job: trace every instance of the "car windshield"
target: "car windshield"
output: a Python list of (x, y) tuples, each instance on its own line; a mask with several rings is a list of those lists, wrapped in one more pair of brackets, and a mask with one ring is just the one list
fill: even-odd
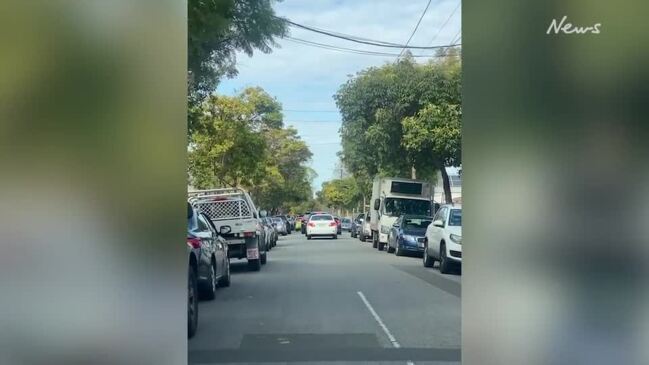
[(349, 223), (352, 221), (348, 218), (343, 218), (342, 221), (344, 223)]
[(315, 215), (311, 217), (310, 220), (315, 221), (329, 221), (333, 220), (333, 217), (329, 215)]
[(432, 221), (432, 219), (428, 218), (405, 218), (403, 224), (403, 228), (406, 229), (426, 229), (428, 226)]
[(460, 209), (451, 209), (451, 210), (449, 214), (449, 221), (448, 225), (451, 226), (461, 226), (462, 224), (462, 210)]
[(401, 198), (386, 198), (383, 211), (385, 215), (394, 217), (406, 214), (421, 215), (431, 215), (431, 205), (429, 201), (425, 200), (420, 200)]
[(278, 217), (273, 217), (275, 218), (272, 218), (274, 222), (280, 222), (281, 224), (282, 220), (282, 219)]

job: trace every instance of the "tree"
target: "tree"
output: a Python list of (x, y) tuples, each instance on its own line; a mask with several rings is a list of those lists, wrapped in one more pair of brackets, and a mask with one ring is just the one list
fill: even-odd
[(351, 177), (348, 178), (336, 179), (323, 183), (321, 192), (322, 200), (327, 207), (351, 209), (357, 204), (360, 196), (356, 181)]
[(199, 105), (197, 123), (190, 137), (189, 154), (189, 166), (190, 184), (197, 188), (207, 188), (229, 186), (238, 186), (248, 189), (258, 205), (274, 213), (289, 209), (291, 205), (306, 201), (312, 198), (311, 184), (315, 173), (306, 165), (312, 155), (305, 142), (301, 140), (295, 128), (284, 128), (280, 103), (260, 88), (246, 88), (239, 95), (232, 97), (213, 95)]
[[(459, 162), (459, 149), (452, 159), (448, 154), (439, 157), (440, 149), (432, 149), (431, 144), (420, 143), (413, 139), (407, 141), (403, 138), (408, 132), (412, 135), (416, 131), (404, 129), (417, 127), (428, 128), (429, 124), (423, 123), (403, 122), (419, 115), (421, 111), (432, 105), (438, 106), (445, 111), (451, 110), (446, 106), (460, 106), (460, 65), (456, 57), (450, 57), (439, 62), (430, 62), (426, 64), (418, 64), (410, 57), (406, 56), (398, 62), (368, 69), (362, 71), (342, 85), (334, 97), (341, 112), (343, 123), (340, 130), (343, 148), (342, 159), (346, 166), (364, 186), (371, 184), (371, 178), (377, 174), (409, 177), (415, 174), (418, 179), (434, 179), (437, 171), (441, 172), (444, 181), (446, 196), (450, 198), (450, 188), (444, 167), (449, 163)], [(444, 137), (438, 133), (436, 139)], [(438, 147), (445, 143), (440, 140)]]
[(459, 166), (461, 162), (461, 109), (459, 105), (453, 105), (445, 104), (440, 106), (431, 104), (427, 106), (415, 116), (404, 118), (403, 122), (404, 132), (404, 146), (409, 150), (423, 152), (431, 156), (433, 162), (442, 174), (443, 186), (447, 204), (452, 202), (449, 179), (445, 166)]
[(242, 51), (251, 57), (255, 49), (268, 54), (276, 45), (274, 37), (283, 37), (287, 31), (286, 23), (280, 18), (276, 18), (272, 6), (273, 0), (188, 0), (188, 66), (189, 110), (188, 127), (191, 132), (198, 116), (194, 107), (199, 104), (216, 89), (219, 81), (222, 77), (232, 77), (237, 74), (236, 63), (236, 51)]
[(201, 105), (200, 112), (195, 130), (190, 136), (189, 161), (190, 183), (197, 188), (210, 188), (220, 186), (253, 186), (261, 182), (265, 172), (266, 146), (262, 135), (253, 129), (255, 112), (252, 105), (244, 102), (238, 97), (212, 96)]

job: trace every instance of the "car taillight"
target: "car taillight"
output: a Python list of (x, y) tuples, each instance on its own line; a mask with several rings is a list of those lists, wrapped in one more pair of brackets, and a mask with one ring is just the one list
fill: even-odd
[(187, 237), (187, 245), (191, 247), (196, 249), (201, 247), (201, 243), (200, 239), (193, 237)]
[(309, 221), (308, 226), (313, 227), (315, 227), (315, 223), (311, 222), (310, 223)]
[(331, 221), (333, 222), (330, 222), (329, 226), (336, 226), (337, 224), (337, 222), (335, 221)]
[(246, 237), (253, 237), (255, 233), (253, 232), (243, 232), (243, 236)]

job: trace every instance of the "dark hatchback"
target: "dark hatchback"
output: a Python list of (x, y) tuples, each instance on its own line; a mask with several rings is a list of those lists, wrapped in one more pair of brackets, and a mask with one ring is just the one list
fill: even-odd
[(424, 246), (426, 230), (428, 226), (432, 221), (432, 217), (419, 215), (401, 215), (391, 228), (388, 238), (388, 246), (387, 251), (390, 253), (394, 252), (398, 257), (408, 253), (420, 255), (424, 252)]

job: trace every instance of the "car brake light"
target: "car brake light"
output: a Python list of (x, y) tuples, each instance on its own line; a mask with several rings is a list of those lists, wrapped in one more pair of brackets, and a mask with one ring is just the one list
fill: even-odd
[(313, 227), (315, 227), (315, 223), (311, 222), (310, 223), (309, 221), (308, 226)]
[(335, 226), (338, 224), (334, 221), (332, 222), (330, 222), (329, 226)]
[(187, 237), (187, 245), (195, 249), (199, 248), (201, 247), (201, 243), (200, 239), (193, 237)]

